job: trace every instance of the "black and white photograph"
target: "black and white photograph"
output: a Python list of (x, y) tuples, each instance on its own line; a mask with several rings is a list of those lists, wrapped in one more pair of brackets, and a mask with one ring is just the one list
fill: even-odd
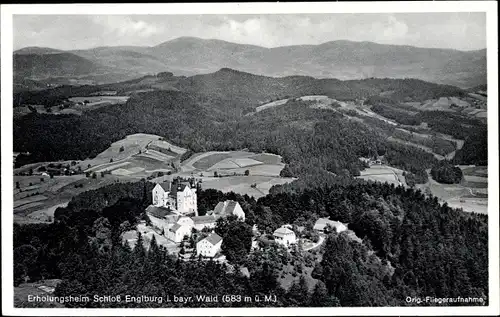
[(498, 59), (496, 1), (433, 1), (429, 2), (319, 3), (162, 4), (2, 5), (2, 161), (2, 266), (3, 312), (12, 315), (131, 315), (308, 315), (369, 314), (495, 315), (499, 314), (498, 157)]

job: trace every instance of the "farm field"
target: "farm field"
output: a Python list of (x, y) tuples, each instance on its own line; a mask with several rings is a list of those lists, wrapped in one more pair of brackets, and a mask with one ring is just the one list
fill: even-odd
[[(120, 176), (128, 176), (136, 178), (141, 178), (149, 176), (152, 172), (157, 171), (168, 172), (173, 170), (172, 164), (179, 159), (180, 156), (187, 151), (166, 141), (161, 140), (161, 136), (140, 133), (127, 136), (126, 138), (113, 143), (108, 149), (99, 154), (94, 158), (80, 162), (79, 165), (84, 171), (94, 173), (108, 172)], [(167, 152), (167, 154), (161, 151)]]
[[(236, 193), (245, 194), (258, 198), (268, 194), (270, 188), (274, 185), (282, 184), (290, 182), (294, 180), (293, 178), (282, 178), (279, 175), (285, 164), (281, 162), (281, 157), (274, 154), (262, 153), (258, 154), (245, 151), (229, 151), (225, 152), (207, 152), (195, 154), (187, 160), (181, 163), (181, 172), (173, 174), (173, 177), (178, 176), (187, 177), (194, 175), (202, 180), (202, 187), (206, 189), (210, 188), (220, 190), (224, 192), (232, 191)], [(224, 177), (214, 177), (214, 172), (218, 175)], [(249, 175), (244, 175), (248, 169)]]
[(459, 112), (471, 116), (471, 117), (482, 118), (486, 117), (487, 111), (487, 97), (478, 94), (470, 93), (468, 97), (461, 98), (453, 97), (442, 97), (438, 99), (431, 99), (424, 102), (407, 102), (403, 104), (417, 108), (418, 110), (430, 111)]
[[(124, 182), (133, 180), (128, 177), (117, 177), (113, 175), (106, 175), (103, 179), (100, 175), (94, 179), (90, 177), (86, 179), (85, 175), (60, 176), (54, 176), (54, 178), (35, 176), (14, 176), (14, 183), (19, 182), (21, 190), (14, 189), (14, 221), (18, 223), (30, 223), (51, 222), (53, 219), (54, 211), (59, 207), (63, 207), (75, 196), (85, 191), (95, 189), (113, 183), (122, 181)], [(40, 178), (45, 178), (42, 183)]]
[[(432, 179), (429, 173), (429, 182), (425, 184), (419, 184), (416, 187), (427, 193), (431, 192), (434, 196), (438, 197), (441, 203), (447, 202), (450, 207), (457, 208), (461, 208), (465, 211), (470, 212), (474, 212), (486, 214), (488, 213), (488, 183), (484, 173), (488, 168), (484, 166), (460, 166), (464, 175), (464, 180), (459, 184), (441, 184)], [(475, 176), (479, 174), (484, 175), (482, 176)]]
[[(244, 195), (246, 194), (253, 197), (258, 198), (262, 197), (268, 194), (270, 189), (273, 185), (278, 185), (292, 182), (295, 178), (285, 178), (273, 176), (229, 176), (225, 177), (202, 177), (202, 188), (205, 189), (210, 189), (208, 188), (219, 190), (223, 192), (228, 192), (232, 191), (239, 194)], [(253, 183), (257, 186), (252, 187)]]
[(396, 168), (384, 165), (373, 165), (360, 172), (362, 174), (356, 178), (367, 180), (377, 181), (382, 183), (386, 182), (390, 184), (394, 184), (396, 186), (402, 185), (407, 186), (403, 173), (404, 171)]

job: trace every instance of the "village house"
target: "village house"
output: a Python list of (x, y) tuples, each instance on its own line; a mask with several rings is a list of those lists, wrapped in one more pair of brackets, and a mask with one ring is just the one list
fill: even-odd
[(329, 226), (335, 229), (337, 233), (343, 232), (343, 231), (347, 230), (347, 226), (342, 223), (338, 221), (333, 221), (328, 218), (319, 218), (316, 222), (313, 228), (315, 230), (323, 233), (326, 227)]
[(283, 225), (283, 226), (279, 228), (274, 231), (273, 236), (275, 240), (275, 242), (283, 245), (287, 247), (298, 242), (297, 241), (295, 233), (291, 230), (289, 225)]
[(211, 234), (205, 238), (199, 241), (196, 245), (197, 256), (201, 255), (204, 257), (215, 257), (215, 256), (221, 249), (221, 247), (223, 239), (218, 234), (214, 233)]
[(237, 216), (240, 221), (245, 221), (245, 214), (239, 203), (235, 201), (231, 200), (227, 200), (223, 202), (219, 202), (214, 209), (214, 210), (207, 212), (207, 215), (212, 215), (216, 218), (232, 216), (231, 215)]

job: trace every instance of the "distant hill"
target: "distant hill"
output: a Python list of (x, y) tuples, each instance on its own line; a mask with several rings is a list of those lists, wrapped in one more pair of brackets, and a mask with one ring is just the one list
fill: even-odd
[(63, 52), (63, 51), (56, 49), (45, 47), (41, 47), (33, 46), (31, 47), (26, 47), (15, 51), (14, 54), (21, 55), (31, 55), (35, 54), (37, 55), (48, 54), (59, 53)]
[[(134, 72), (138, 75), (151, 74), (169, 70), (175, 74), (188, 76), (215, 72), (224, 67), (266, 76), (292, 76), (296, 75), (311, 76), (318, 78), (336, 78), (344, 80), (360, 79), (373, 77), (414, 78), (437, 83), (448, 84), (465, 88), (486, 84), (486, 50), (466, 51), (443, 49), (420, 48), (411, 46), (386, 45), (369, 42), (334, 41), (316, 45), (300, 45), (269, 48), (251, 45), (239, 44), (218, 40), (208, 40), (191, 37), (182, 37), (151, 47), (128, 46), (114, 47), (102, 47), (93, 49), (70, 51), (74, 54), (94, 63), (108, 67), (117, 72)], [(38, 50), (43, 56), (45, 51), (50, 49)], [(30, 54), (30, 58), (37, 58)]]
[(40, 77), (63, 76), (79, 76), (93, 73), (110, 71), (108, 69), (100, 65), (74, 54), (63, 52), (51, 52), (53, 53), (41, 54), (14, 54), (14, 63), (15, 75), (21, 77)]

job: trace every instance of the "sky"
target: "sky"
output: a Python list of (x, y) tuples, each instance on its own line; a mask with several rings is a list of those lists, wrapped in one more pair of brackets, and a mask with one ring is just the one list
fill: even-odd
[(335, 40), (370, 41), (385, 44), (408, 45), (433, 48), (448, 48), (462, 50), (473, 50), (486, 48), (486, 13), (411, 13), (383, 14), (379, 13), (361, 14), (343, 14), (286, 14), (252, 15), (71, 15), (17, 15), (13, 16), (14, 30), (14, 49), (30, 46), (48, 47), (65, 50), (76, 49), (84, 49), (101, 46), (121, 46), (125, 45), (144, 46), (153, 46), (183, 36), (190, 36), (208, 39), (218, 39), (238, 43), (271, 47), (306, 44), (318, 44)]

